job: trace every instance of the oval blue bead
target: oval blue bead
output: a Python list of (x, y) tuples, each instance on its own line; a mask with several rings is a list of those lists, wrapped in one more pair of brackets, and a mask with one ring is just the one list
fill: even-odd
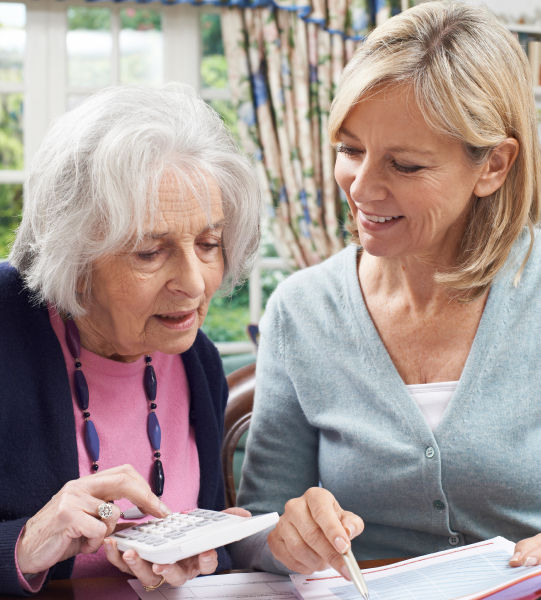
[(163, 493), (164, 485), (164, 475), (163, 466), (160, 460), (155, 460), (153, 468), (153, 490), (156, 495), (160, 497)]
[(85, 420), (85, 442), (88, 453), (92, 460), (92, 461), (97, 462), (99, 459), (100, 444), (98, 435), (94, 425), (91, 420)]
[(76, 325), (73, 320), (69, 319), (65, 321), (65, 336), (66, 342), (71, 354), (74, 359), (80, 357), (80, 338), (78, 329)]
[(161, 441), (161, 429), (155, 412), (149, 412), (147, 420), (147, 431), (150, 442), (154, 450), (156, 451), (160, 449)]
[(79, 406), (81, 410), (87, 410), (89, 403), (89, 395), (88, 386), (84, 374), (81, 370), (77, 369), (74, 372), (74, 377), (75, 389), (78, 402)]
[(144, 386), (147, 397), (149, 401), (155, 400), (157, 391), (157, 380), (156, 376), (155, 371), (152, 365), (147, 364), (144, 371)]

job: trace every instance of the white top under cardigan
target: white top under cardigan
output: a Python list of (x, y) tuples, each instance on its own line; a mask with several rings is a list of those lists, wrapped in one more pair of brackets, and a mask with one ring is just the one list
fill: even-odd
[[(484, 312), (458, 385), (438, 427), (433, 432), (394, 366), (366, 308), (358, 282), (356, 265), (357, 247), (350, 246), (319, 265), (304, 269), (286, 279), (269, 300), (261, 325), (256, 394), (238, 502), (255, 513), (283, 511), (285, 502), (320, 483), (334, 494), (342, 507), (363, 516), (366, 531), (352, 542), (357, 559), (419, 555), (500, 535), (515, 541), (541, 532), (541, 244), (537, 240), (518, 287), (512, 282), (528, 247), (529, 235), (524, 234), (489, 292)], [(235, 564), (273, 570), (284, 568), (271, 558), (262, 533), (234, 545)]]
[(442, 382), (407, 385), (408, 392), (417, 404), (432, 431), (436, 429), (439, 424), (457, 386), (458, 381), (453, 381), (449, 382)]

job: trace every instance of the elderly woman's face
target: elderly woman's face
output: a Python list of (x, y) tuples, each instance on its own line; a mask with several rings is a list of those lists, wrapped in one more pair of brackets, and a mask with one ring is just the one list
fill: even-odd
[(340, 144), (335, 167), (336, 180), (345, 193), (358, 229), (361, 245), (370, 254), (382, 257), (396, 257), (417, 256), (440, 263), (453, 261), (463, 232), (482, 166), (472, 166), (460, 142), (435, 132), (429, 128), (407, 87), (391, 86), (356, 105), (344, 120), (339, 137)]
[(96, 353), (119, 360), (134, 360), (143, 354), (157, 350), (166, 353), (179, 353), (188, 349), (194, 342), (198, 329), (204, 321), (211, 298), (221, 283), (224, 270), (222, 235), (224, 217), (220, 190), (212, 179), (207, 179), (210, 192), (210, 225), (208, 213), (190, 193), (180, 190), (174, 179), (165, 177), (159, 189), (159, 211), (155, 220), (136, 249), (110, 256), (96, 263), (93, 268), (91, 302), (86, 316), (77, 321), (83, 345)]

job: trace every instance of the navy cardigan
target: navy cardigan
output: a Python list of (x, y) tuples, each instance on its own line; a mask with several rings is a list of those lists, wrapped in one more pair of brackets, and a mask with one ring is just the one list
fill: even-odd
[[(17, 271), (6, 262), (0, 264), (0, 594), (27, 595), (19, 585), (14, 559), (15, 544), (23, 525), (68, 481), (79, 477), (74, 418), (71, 395), (66, 367), (60, 345), (50, 324), (47, 307), (33, 302)], [(223, 416), (228, 395), (227, 384), (217, 349), (200, 330), (192, 347), (181, 355), (189, 383), (190, 395), (190, 423), (194, 428), (200, 466), (199, 507), (220, 510), (224, 508), (224, 489), (220, 457), (223, 428)], [(49, 578), (70, 578), (74, 558), (56, 564), (49, 570)], [(219, 549), (219, 569), (231, 568), (229, 558), (224, 550)]]

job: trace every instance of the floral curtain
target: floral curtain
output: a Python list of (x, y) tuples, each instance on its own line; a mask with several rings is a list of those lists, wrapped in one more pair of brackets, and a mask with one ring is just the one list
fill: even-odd
[(253, 2), (249, 5), (225, 8), (222, 14), (222, 29), (230, 86), (239, 117), (239, 133), (244, 150), (253, 158), (265, 198), (278, 251), (300, 268), (317, 263), (342, 248), (344, 244), (343, 226), (345, 206), (333, 177), (334, 153), (328, 140), (327, 125), (330, 106), (341, 71), (370, 28), (400, 9), (393, 0), (352, 0), (300, 0), (294, 5), (279, 0), (260, 6), (254, 6)]

